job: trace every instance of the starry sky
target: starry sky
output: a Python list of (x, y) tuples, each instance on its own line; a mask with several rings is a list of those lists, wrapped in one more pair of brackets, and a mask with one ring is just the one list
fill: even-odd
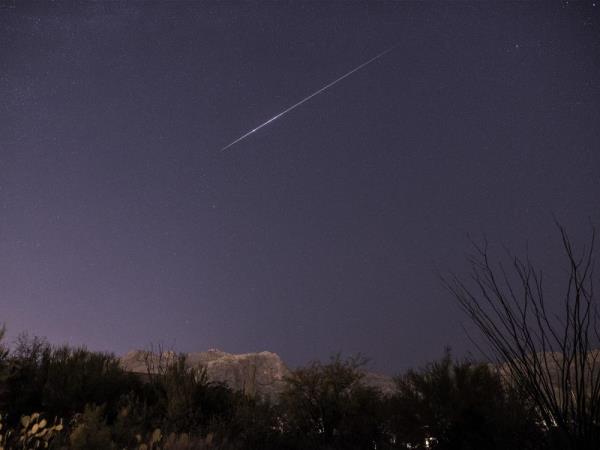
[[(53, 341), (120, 353), (158, 343), (186, 352), (217, 348), (231, 352), (274, 350), (292, 367), (339, 351), (369, 355), (373, 369), (392, 374), (440, 356), (448, 344), (458, 356), (474, 350), (460, 325), (466, 320), (438, 279), (438, 270), (465, 273), (470, 234), (518, 252), (527, 247), (539, 265), (560, 275), (559, 240), (553, 217), (566, 225), (576, 245), (586, 241), (591, 223), (600, 224), (600, 7), (593, 2), (414, 3), (410, 2), (79, 2), (0, 0), (0, 321), (6, 323), (10, 339), (25, 330)], [(222, 147), (333, 80), (395, 44), (392, 51), (224, 152)]]

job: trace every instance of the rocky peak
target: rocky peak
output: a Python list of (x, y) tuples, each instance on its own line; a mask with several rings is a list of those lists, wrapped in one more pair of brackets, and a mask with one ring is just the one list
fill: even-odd
[[(260, 395), (273, 399), (285, 388), (285, 377), (289, 375), (290, 371), (276, 353), (265, 351), (253, 353), (233, 354), (216, 349), (210, 349), (204, 352), (194, 352), (185, 354), (187, 366), (191, 368), (205, 368), (209, 381), (224, 383), (234, 390), (239, 390), (251, 395)], [(121, 358), (121, 365), (125, 370), (136, 373), (146, 374), (149, 367), (151, 372), (155, 371), (162, 365), (174, 361), (177, 355), (173, 352), (154, 353), (145, 351), (136, 350), (128, 353)], [(384, 394), (391, 394), (394, 390), (393, 380), (388, 376), (365, 372), (363, 383), (378, 389)]]
[[(285, 383), (284, 379), (290, 372), (281, 359), (277, 354), (266, 351), (256, 353), (232, 354), (215, 349), (211, 349), (205, 352), (194, 352), (185, 354), (187, 366), (191, 368), (206, 368), (207, 376), (210, 381), (224, 383), (234, 390), (239, 390), (252, 395), (257, 394), (272, 398), (282, 391)], [(125, 370), (136, 373), (156, 372), (160, 366), (173, 361), (176, 355), (172, 352), (154, 353), (136, 350), (128, 353), (121, 358), (121, 365)]]

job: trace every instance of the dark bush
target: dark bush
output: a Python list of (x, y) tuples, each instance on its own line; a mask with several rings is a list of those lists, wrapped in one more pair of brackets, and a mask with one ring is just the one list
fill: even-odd
[(286, 381), (286, 388), (275, 401), (235, 392), (224, 385), (208, 381), (205, 369), (189, 367), (184, 355), (172, 354), (142, 377), (123, 371), (114, 355), (92, 352), (82, 348), (52, 347), (43, 339), (22, 335), (11, 352), (0, 346), (0, 411), (5, 429), (18, 433), (21, 414), (48, 418), (47, 424), (65, 423), (65, 427), (51, 440), (55, 448), (106, 448), (133, 449), (152, 442), (166, 448), (208, 448), (225, 450), (384, 449), (398, 448), (451, 450), (490, 449), (537, 449), (550, 439), (539, 425), (540, 421), (535, 409), (525, 399), (529, 398), (510, 387), (491, 366), (469, 362), (454, 362), (449, 355), (419, 371), (410, 371), (396, 379), (396, 393), (386, 397), (377, 390), (364, 384), (364, 359), (334, 357), (327, 363), (314, 362), (293, 371)]
[(535, 424), (537, 418), (532, 408), (503, 383), (499, 375), (487, 365), (468, 362), (453, 362), (448, 352), (442, 360), (431, 364), (421, 371), (410, 371), (396, 379), (397, 392), (390, 400), (389, 426), (399, 448), (428, 448), (444, 450), (455, 449), (515, 449), (538, 448), (541, 436)]
[(287, 387), (281, 397), (283, 427), (291, 447), (300, 448), (363, 449), (381, 447), (386, 441), (381, 424), (382, 400), (379, 392), (362, 384), (363, 373), (361, 369), (366, 361), (360, 357), (343, 360), (337, 355), (327, 364), (315, 362), (303, 368), (295, 370), (287, 380)]
[(11, 415), (16, 418), (34, 411), (44, 411), (48, 416), (69, 417), (78, 412), (82, 412), (86, 404), (105, 405), (106, 415), (111, 419), (116, 416), (119, 399), (124, 395), (139, 388), (140, 382), (136, 376), (126, 372), (120, 367), (118, 359), (114, 355), (89, 351), (84, 348), (52, 347), (44, 340), (36, 337), (32, 338), (22, 334), (18, 340), (15, 350), (8, 356), (8, 373), (6, 379), (6, 389), (0, 400), (0, 408), (5, 411), (10, 411)]

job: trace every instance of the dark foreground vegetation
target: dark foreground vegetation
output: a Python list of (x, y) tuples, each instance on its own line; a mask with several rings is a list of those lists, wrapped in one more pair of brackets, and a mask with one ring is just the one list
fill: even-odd
[(363, 359), (334, 357), (326, 364), (316, 362), (293, 371), (286, 388), (275, 401), (248, 396), (207, 380), (205, 371), (187, 369), (183, 355), (145, 379), (122, 370), (116, 356), (67, 347), (53, 347), (41, 339), (22, 336), (10, 351), (4, 347), (0, 360), (0, 410), (2, 414), (2, 443), (5, 449), (51, 448), (58, 449), (356, 449), (430, 448), (443, 449), (509, 449), (544, 448), (546, 432), (534, 407), (519, 393), (502, 382), (498, 374), (488, 365), (453, 361), (448, 353), (442, 360), (417, 371), (410, 371), (396, 379), (396, 393), (387, 396), (361, 383)]
[(143, 377), (123, 371), (116, 356), (65, 347), (54, 348), (41, 339), (22, 336), (11, 349), (0, 347), (0, 449), (160, 449), (167, 450), (204, 449), (290, 449), (465, 449), (499, 449), (598, 450), (600, 446), (600, 350), (600, 318), (593, 294), (594, 232), (587, 247), (577, 255), (564, 229), (559, 224), (566, 264), (566, 283), (558, 303), (548, 305), (542, 274), (528, 259), (511, 258), (509, 266), (492, 262), (486, 245), (476, 246), (471, 262), (471, 277), (448, 276), (442, 279), (487, 342), (488, 357), (495, 365), (453, 360), (448, 352), (440, 361), (396, 377), (395, 391), (386, 395), (362, 383), (364, 359), (334, 357), (327, 363), (315, 362), (292, 372), (278, 398), (268, 399), (229, 390), (226, 386), (209, 382), (203, 369), (190, 369), (183, 356), (173, 358)]

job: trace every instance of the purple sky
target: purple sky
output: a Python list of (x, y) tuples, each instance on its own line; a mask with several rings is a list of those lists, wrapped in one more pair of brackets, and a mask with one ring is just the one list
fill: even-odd
[[(459, 326), (463, 315), (437, 279), (436, 268), (464, 273), (469, 232), (520, 252), (527, 244), (540, 265), (559, 274), (558, 237), (552, 215), (567, 226), (577, 244), (586, 241), (590, 221), (600, 225), (600, 2), (475, 3), (257, 2), (79, 2), (0, 0), (0, 321), (6, 322), (11, 338), (24, 329), (58, 343), (66, 342), (119, 353), (160, 342), (186, 352), (217, 348), (232, 352), (272, 350), (292, 366), (339, 351), (368, 355), (375, 369), (393, 373), (440, 356), (448, 344), (461, 356), (473, 348)], [(222, 153), (221, 147), (397, 42), (398, 48)]]

